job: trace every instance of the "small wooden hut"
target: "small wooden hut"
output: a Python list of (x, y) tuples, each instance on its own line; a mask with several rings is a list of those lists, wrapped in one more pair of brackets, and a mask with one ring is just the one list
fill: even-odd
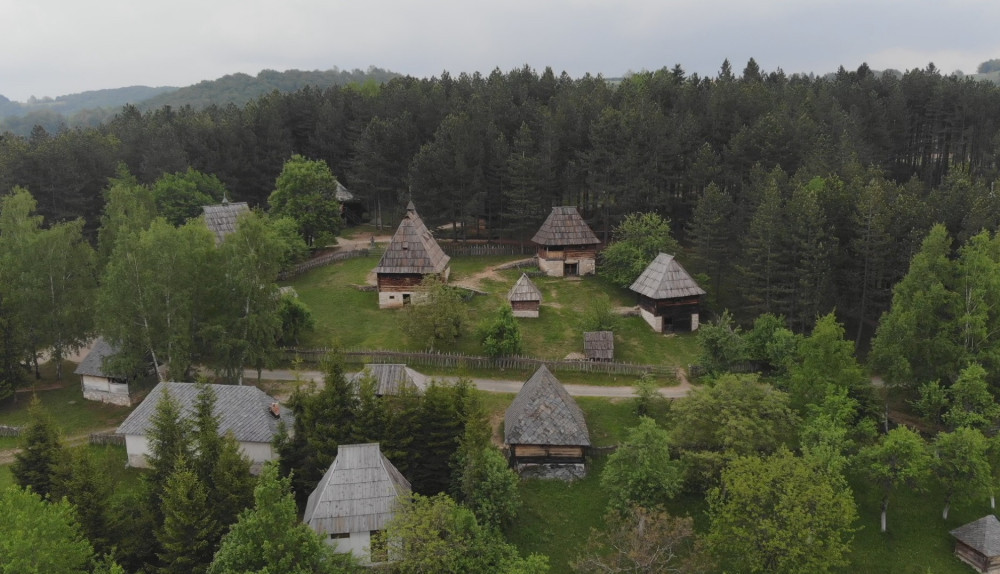
[(410, 202), (407, 206), (407, 211), (385, 252), (375, 269), (377, 280), (380, 308), (400, 307), (410, 303), (414, 293), (419, 292), (421, 283), (427, 276), (436, 276), (447, 282), (450, 272), (449, 262), (451, 258), (444, 253), (416, 212), (414, 204)]
[(640, 313), (644, 320), (657, 332), (680, 331), (694, 331), (698, 329), (701, 298), (705, 293), (671, 254), (659, 253), (629, 288), (638, 294)]
[(366, 376), (372, 377), (375, 383), (377, 396), (393, 396), (402, 394), (406, 388), (412, 391), (422, 390), (426, 385), (426, 377), (403, 364), (365, 364), (362, 371), (353, 375), (350, 380), (356, 387), (360, 385), (362, 378)]
[(540, 304), (542, 296), (540, 291), (537, 287), (526, 274), (522, 275), (509, 292), (508, 299), (512, 307), (514, 316), (516, 317), (535, 318), (539, 317)]
[(523, 386), (505, 413), (505, 442), (509, 446), (512, 465), (520, 472), (529, 467), (541, 465), (572, 468), (578, 475), (583, 474), (586, 454), (591, 444), (583, 412), (563, 386), (543, 364)]
[(409, 495), (411, 485), (381, 452), (378, 443), (340, 445), (335, 459), (308, 499), (303, 519), (314, 531), (328, 536), (327, 541), (339, 552), (350, 552), (367, 562), (385, 562), (388, 558), (386, 547), (373, 547), (372, 536), (385, 528), (399, 507), (400, 498)]
[(596, 361), (612, 361), (614, 357), (614, 335), (612, 331), (584, 332), (584, 355), (587, 360)]
[(220, 245), (227, 235), (235, 231), (239, 217), (245, 213), (249, 213), (250, 209), (246, 202), (241, 202), (231, 203), (224, 197), (222, 203), (217, 205), (203, 206), (204, 220), (207, 227), (215, 234), (216, 240), (216, 245)]
[(123, 406), (131, 406), (132, 400), (129, 385), (129, 377), (123, 375), (110, 373), (104, 366), (104, 360), (118, 352), (102, 337), (98, 337), (87, 356), (81, 361), (74, 373), (80, 375), (83, 394), (84, 399), (103, 402)]
[(959, 559), (968, 564), (980, 573), (1000, 573), (1000, 523), (995, 515), (991, 514), (953, 530), (949, 533), (956, 539), (955, 554)]
[(557, 277), (595, 274), (597, 251), (600, 241), (582, 218), (574, 205), (553, 207), (550, 214), (532, 239), (538, 246), (537, 253), (539, 268), (548, 275)]

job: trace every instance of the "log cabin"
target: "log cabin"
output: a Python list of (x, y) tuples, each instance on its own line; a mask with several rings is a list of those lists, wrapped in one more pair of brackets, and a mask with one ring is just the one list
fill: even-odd
[(538, 318), (542, 296), (540, 291), (527, 275), (522, 273), (522, 275), (508, 293), (508, 300), (512, 307), (514, 317), (531, 318)]
[(537, 253), (539, 268), (549, 276), (582, 276), (596, 273), (597, 249), (600, 241), (582, 218), (574, 205), (553, 207), (550, 214), (532, 239), (538, 246)]
[(1000, 573), (1000, 523), (995, 515), (991, 514), (953, 530), (949, 533), (956, 539), (955, 556), (972, 567), (978, 572), (991, 574)]
[(436, 276), (446, 283), (450, 274), (450, 257), (443, 252), (417, 213), (412, 200), (407, 206), (407, 211), (386, 250), (375, 269), (379, 299), (379, 308), (390, 308), (401, 307), (411, 302), (414, 295), (421, 292), (421, 284), (426, 277)]
[(640, 314), (643, 318), (656, 332), (685, 331), (694, 331), (698, 329), (701, 298), (705, 293), (671, 254), (659, 253), (629, 288), (638, 294)]

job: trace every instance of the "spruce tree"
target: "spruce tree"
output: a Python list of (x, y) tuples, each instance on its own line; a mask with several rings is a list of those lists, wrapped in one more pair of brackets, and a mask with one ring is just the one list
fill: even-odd
[(16, 454), (11, 469), (15, 482), (25, 488), (30, 488), (42, 497), (47, 497), (53, 489), (53, 476), (64, 455), (58, 431), (51, 420), (37, 397), (33, 397), (29, 410), (31, 421), (22, 434), (20, 442), (21, 451)]
[(112, 551), (109, 512), (109, 503), (112, 493), (111, 485), (95, 464), (89, 450), (85, 449), (77, 449), (67, 453), (63, 463), (59, 465), (53, 482), (52, 499), (65, 498), (74, 505), (79, 524), (99, 556)]
[(166, 483), (162, 499), (163, 524), (157, 530), (155, 535), (161, 549), (157, 554), (162, 564), (160, 572), (164, 574), (196, 574), (204, 572), (210, 563), (221, 531), (207, 500), (207, 492), (194, 471), (188, 468), (185, 458), (180, 458), (174, 473), (170, 475)]

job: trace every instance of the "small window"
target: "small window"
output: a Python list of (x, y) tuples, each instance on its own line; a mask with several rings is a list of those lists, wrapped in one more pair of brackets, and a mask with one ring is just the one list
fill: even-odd
[(332, 533), (329, 535), (331, 540), (332, 539), (349, 539), (350, 537), (350, 533)]

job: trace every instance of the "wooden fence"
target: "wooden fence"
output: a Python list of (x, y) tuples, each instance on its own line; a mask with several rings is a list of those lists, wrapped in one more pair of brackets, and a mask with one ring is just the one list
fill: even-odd
[(287, 270), (280, 272), (278, 278), (280, 280), (289, 280), (310, 270), (337, 262), (357, 257), (365, 257), (370, 254), (370, 250), (366, 249), (357, 249), (353, 250), (333, 253), (314, 258), (299, 264)]
[(93, 445), (106, 445), (125, 446), (125, 436), (112, 433), (91, 433), (89, 436), (89, 443)]
[[(456, 353), (446, 353), (430, 351), (418, 352), (372, 349), (348, 349), (339, 351), (341, 355), (353, 362), (376, 363), (404, 363), (410, 366), (426, 366), (452, 368), (497, 369), (532, 372), (543, 364), (555, 372), (573, 372), (628, 376), (639, 376), (646, 373), (662, 377), (677, 378), (677, 369), (671, 366), (613, 362), (597, 362), (577, 360), (549, 360), (531, 357), (517, 356), (494, 358)], [(332, 349), (298, 349), (290, 348), (283, 351), (291, 358), (297, 357), (307, 363), (317, 363)]]
[(464, 244), (448, 243), (444, 242), (439, 244), (444, 252), (451, 257), (468, 257), (491, 256), (522, 255), (534, 255), (536, 252), (536, 247), (532, 245), (506, 244)]
[(0, 437), (20, 437), (23, 427), (12, 426), (4, 425), (0, 425)]

